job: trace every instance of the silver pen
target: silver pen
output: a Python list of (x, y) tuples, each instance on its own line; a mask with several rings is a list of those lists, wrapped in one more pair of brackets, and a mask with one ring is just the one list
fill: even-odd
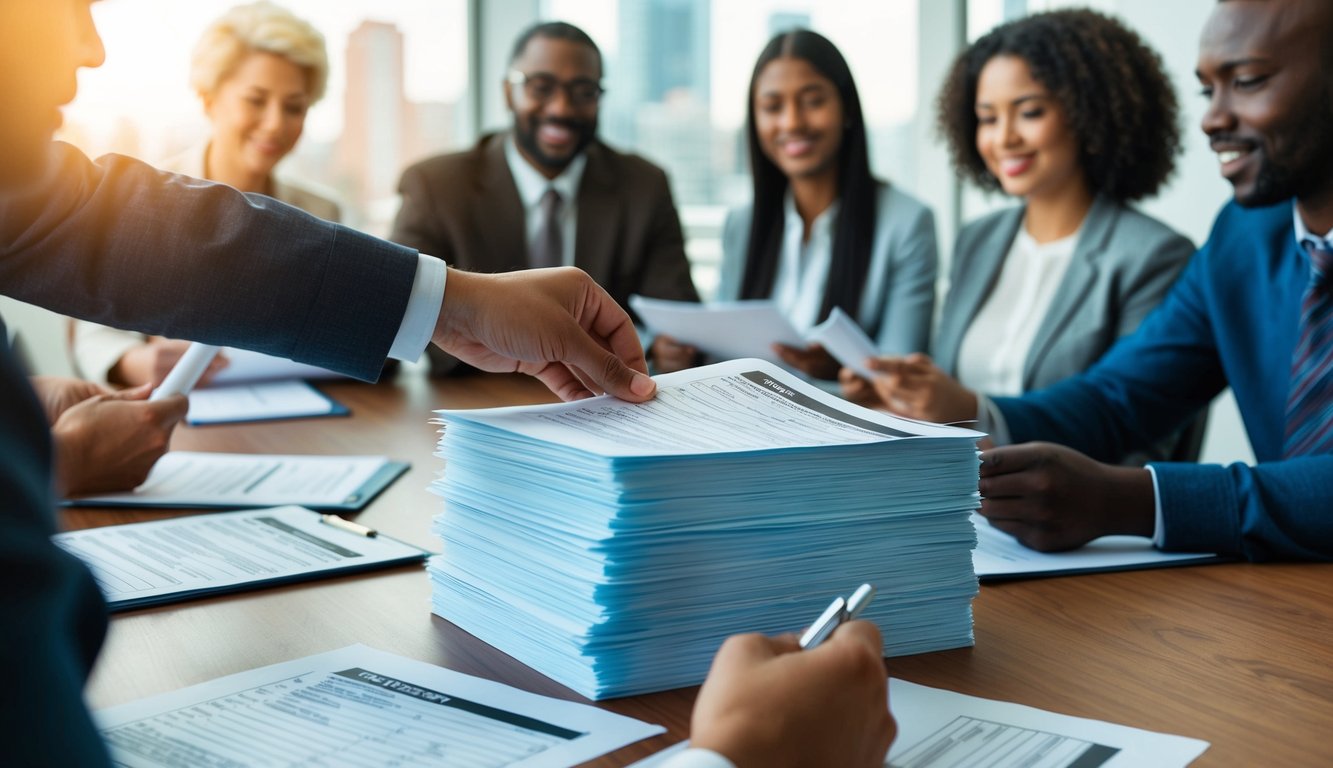
[(831, 635), (834, 630), (844, 622), (854, 620), (861, 613), (874, 597), (876, 588), (867, 583), (858, 587), (849, 598), (836, 597), (813, 624), (804, 632), (799, 641), (800, 647), (805, 651), (816, 647)]

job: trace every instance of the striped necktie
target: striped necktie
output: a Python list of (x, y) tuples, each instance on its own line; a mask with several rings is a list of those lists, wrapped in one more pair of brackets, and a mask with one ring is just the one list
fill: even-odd
[(530, 268), (558, 267), (563, 265), (563, 238), (560, 220), (562, 201), (561, 194), (552, 187), (548, 187), (540, 202), (543, 218), (536, 240), (532, 246), (529, 263)]
[(1288, 400), (1284, 454), (1285, 458), (1308, 455), (1333, 453), (1333, 251), (1324, 240), (1305, 240), (1304, 245), (1310, 257), (1312, 275), (1303, 297), (1299, 339), (1293, 355), (1291, 385)]

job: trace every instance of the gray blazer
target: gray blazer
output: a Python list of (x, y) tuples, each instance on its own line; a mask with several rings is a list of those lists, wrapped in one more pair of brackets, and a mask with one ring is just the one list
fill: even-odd
[[(927, 206), (891, 185), (881, 185), (878, 192), (876, 223), (870, 263), (866, 277), (857, 321), (884, 355), (897, 355), (926, 350), (928, 344), (935, 299), (935, 284), (938, 266), (938, 253), (933, 214)], [(753, 206), (748, 204), (729, 211), (723, 230), (723, 255), (717, 301), (727, 301), (739, 299), (745, 267)]]
[[(1025, 391), (1046, 387), (1090, 367), (1117, 339), (1133, 331), (1164, 296), (1195, 250), (1191, 242), (1159, 221), (1103, 197), (1096, 198), (1087, 216), (1070, 264), (1024, 362), (1022, 382)], [(996, 283), (1024, 215), (1023, 205), (992, 213), (964, 227), (957, 238), (949, 285), (932, 351), (936, 364), (955, 377), (961, 340)]]

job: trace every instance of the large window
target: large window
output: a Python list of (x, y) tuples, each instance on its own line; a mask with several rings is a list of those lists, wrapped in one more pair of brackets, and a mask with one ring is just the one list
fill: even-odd
[(687, 233), (697, 284), (706, 296), (715, 288), (720, 231), (726, 208), (747, 200), (750, 194), (747, 150), (744, 129), (749, 81), (755, 59), (772, 35), (798, 26), (813, 29), (832, 39), (850, 63), (867, 116), (874, 172), (912, 192), (916, 185), (916, 121), (918, 117), (918, 0), (882, 0), (873, 3), (835, 0), (545, 0), (541, 17), (569, 21), (586, 30), (604, 51), (607, 93), (601, 112), (601, 135), (612, 144), (644, 155), (668, 170)]
[[(396, 207), (395, 188), (402, 167), (413, 160), (472, 141), (473, 121), (468, 98), (468, 29), (466, 0), (282, 0), (281, 4), (317, 27), (324, 34), (332, 68), (326, 96), (308, 115), (303, 138), (279, 172), (331, 189), (342, 200), (349, 222), (383, 235)], [(237, 2), (230, 0), (119, 0), (94, 4), (94, 14), (108, 53), (105, 66), (81, 73), (79, 98), (68, 108), (62, 136), (92, 155), (118, 151), (154, 162), (200, 142), (208, 133), (200, 102), (188, 87), (189, 56), (204, 27)]]

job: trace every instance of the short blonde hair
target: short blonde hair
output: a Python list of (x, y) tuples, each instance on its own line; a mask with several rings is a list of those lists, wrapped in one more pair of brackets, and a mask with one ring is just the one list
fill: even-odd
[(312, 105), (324, 96), (327, 83), (329, 66), (323, 35), (310, 24), (289, 11), (266, 0), (233, 7), (208, 27), (193, 51), (189, 83), (201, 97), (213, 94), (219, 86), (249, 53), (262, 52), (281, 56), (306, 71), (308, 86), (307, 91)]

